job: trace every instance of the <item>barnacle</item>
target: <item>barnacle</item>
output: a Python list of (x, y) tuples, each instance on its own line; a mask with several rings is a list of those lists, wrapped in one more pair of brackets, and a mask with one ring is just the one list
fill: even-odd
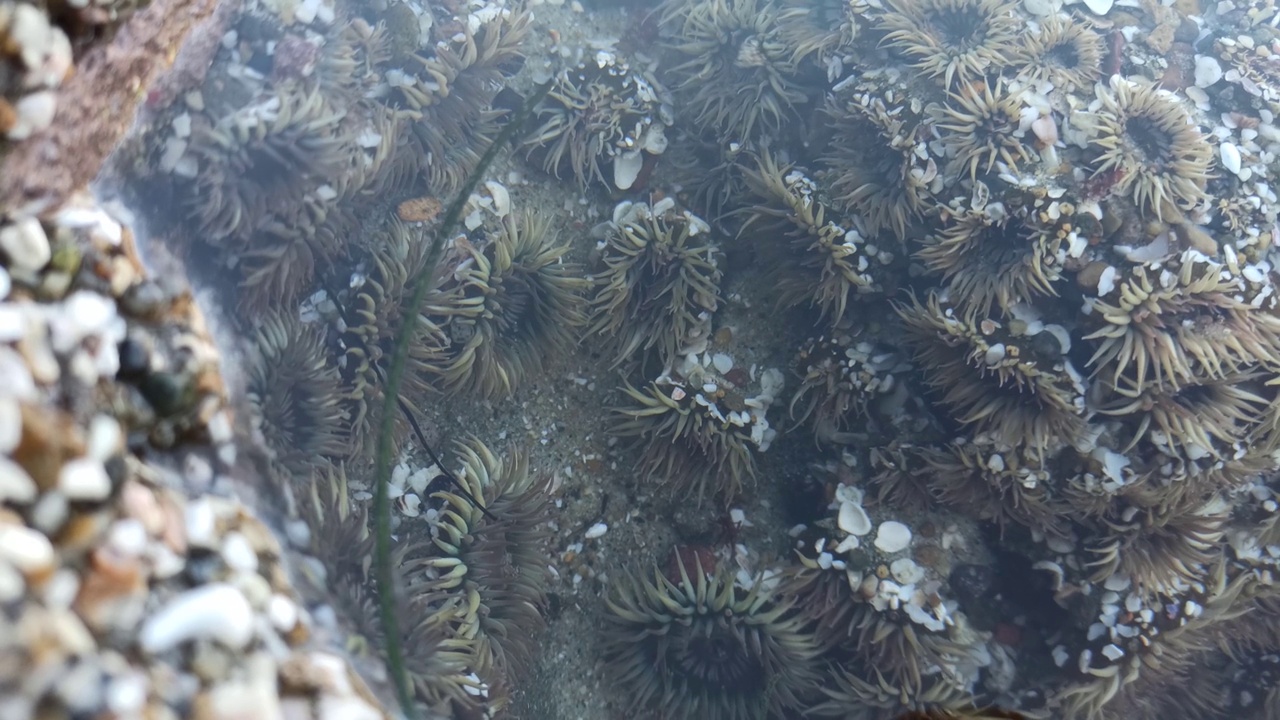
[(1066, 254), (1064, 242), (1070, 235), (1069, 229), (1063, 226), (1045, 225), (1030, 213), (1017, 210), (998, 218), (991, 217), (987, 212), (965, 211), (945, 214), (941, 228), (925, 237), (922, 248), (915, 254), (930, 271), (941, 273), (948, 284), (950, 298), (963, 298), (964, 305), (989, 314), (994, 303), (1006, 311), (1018, 303), (1031, 301), (1035, 298), (1057, 294), (1054, 285), (1060, 279)]
[(188, 150), (199, 164), (199, 170), (184, 196), (184, 203), (203, 240), (218, 245), (232, 238), (247, 239), (272, 212), (284, 207), (305, 207), (305, 195), (351, 166), (357, 149), (347, 139), (341, 121), (346, 111), (332, 108), (321, 94), (287, 92), (257, 104), (248, 105), (219, 120), (215, 125), (194, 127)]
[(993, 82), (982, 82), (963, 85), (958, 91), (950, 92), (946, 104), (931, 106), (934, 125), (941, 133), (942, 142), (953, 162), (959, 169), (966, 170), (971, 181), (976, 181), (978, 173), (989, 174), (999, 161), (1015, 172), (1018, 162), (1030, 161), (1033, 157), (1022, 141), (1024, 131), (1021, 126), (1023, 106), (1021, 96), (1008, 90), (1003, 80)]
[[(653, 80), (608, 52), (600, 51), (595, 56), (560, 74), (552, 88), (536, 109), (534, 122), (539, 123), (524, 142), (531, 152), (541, 151), (543, 169), (559, 177), (563, 169), (569, 169), (581, 188), (594, 180), (627, 190), (635, 180), (630, 170), (638, 170), (643, 161), (641, 153), (660, 154), (666, 147), (665, 126), (661, 120), (662, 98), (667, 92)], [(612, 164), (612, 173), (604, 172)]]
[(256, 327), (247, 364), (247, 394), (254, 424), (275, 459), (293, 473), (304, 474), (316, 463), (325, 463), (325, 457), (344, 457), (349, 450), (350, 416), (343, 403), (344, 395), (342, 381), (337, 369), (330, 361), (325, 344), (324, 328), (316, 325), (301, 325), (293, 312), (275, 312), (264, 317)]
[(1088, 564), (1093, 570), (1092, 580), (1100, 582), (1117, 573), (1129, 578), (1139, 587), (1152, 592), (1176, 594), (1180, 586), (1202, 580), (1221, 550), (1224, 523), (1226, 519), (1225, 505), (1217, 499), (1191, 506), (1185, 502), (1167, 507), (1148, 508), (1119, 502), (1104, 519), (1098, 535), (1087, 543), (1093, 558)]
[(709, 315), (715, 312), (720, 302), (718, 251), (706, 223), (692, 214), (672, 208), (655, 213), (646, 205), (631, 205), (631, 211), (612, 225), (605, 240), (601, 260), (605, 268), (592, 277), (597, 289), (590, 303), (589, 332), (607, 335), (616, 347), (615, 365), (635, 356), (638, 352), (656, 350), (663, 363), (670, 364), (688, 343), (706, 334)]
[(1034, 83), (1046, 82), (1064, 90), (1087, 87), (1101, 77), (1107, 50), (1105, 42), (1100, 35), (1088, 26), (1072, 18), (1054, 16), (1041, 21), (1039, 33), (1024, 34), (1022, 52), (1025, 58), (1022, 74)]
[(886, 34), (883, 42), (910, 58), (914, 67), (935, 78), (942, 76), (945, 86), (951, 87), (954, 79), (962, 83), (983, 77), (989, 70), (1004, 65), (1011, 53), (1019, 25), (1015, 15), (1015, 6), (1006, 0), (886, 0), (877, 25)]
[(503, 218), (501, 230), (480, 247), (464, 240), (460, 245), (463, 262), (441, 289), (451, 294), (452, 306), (458, 308), (448, 327), (454, 343), (446, 360), (435, 370), (444, 389), (450, 393), (473, 392), (490, 399), (510, 395), (527, 379), (539, 373), (551, 357), (573, 344), (577, 328), (585, 322), (580, 294), (588, 283), (578, 276), (578, 266), (562, 261), (569, 247), (558, 244), (547, 218), (531, 214), (518, 218), (512, 214)]
[(972, 310), (960, 313), (950, 307), (944, 309), (936, 294), (931, 293), (925, 306), (913, 298), (911, 304), (898, 306), (898, 315), (906, 322), (907, 340), (929, 385), (937, 391), (943, 404), (952, 411), (956, 420), (978, 432), (991, 432), (999, 443), (1013, 447), (1024, 447), (1038, 454), (1081, 438), (1085, 428), (1082, 380), (1059, 349), (1040, 348), (1031, 343), (1017, 344), (1015, 336), (1002, 339), (995, 334), (1002, 331), (999, 323), (992, 323), (992, 334), (984, 334), (980, 315)]
[(809, 58), (824, 65), (835, 60), (839, 50), (851, 43), (858, 32), (860, 23), (859, 11), (854, 0), (782, 0), (778, 12), (778, 25), (780, 37), (791, 50), (793, 59), (798, 62)]
[(745, 589), (725, 570), (704, 568), (699, 557), (690, 566), (678, 552), (674, 570), (667, 577), (655, 566), (651, 576), (627, 572), (612, 581), (607, 601), (604, 657), (611, 674), (628, 690), (634, 706), (644, 715), (673, 720), (744, 720), (761, 717), (788, 717), (802, 709), (802, 701), (817, 686), (820, 649), (806, 622), (793, 607), (794, 602), (776, 594), (759, 577)]
[(764, 417), (768, 405), (759, 398), (744, 398), (737, 389), (724, 382), (683, 382), (677, 379), (664, 378), (637, 389), (628, 384), (623, 388), (630, 402), (614, 411), (620, 417), (611, 430), (615, 436), (634, 439), (634, 444), (643, 448), (638, 474), (659, 483), (671, 483), (680, 490), (694, 492), (699, 503), (709, 493), (731, 498), (739, 494), (744, 483), (755, 478), (756, 466), (752, 448), (767, 449), (772, 434)]
[(817, 308), (822, 318), (834, 326), (846, 316), (852, 294), (875, 292), (880, 288), (870, 270), (892, 260), (890, 252), (877, 250), (851, 225), (838, 223), (817, 196), (817, 186), (800, 170), (779, 166), (769, 153), (762, 153), (757, 169), (745, 171), (748, 186), (762, 201), (749, 208), (741, 232), (759, 236), (765, 264), (778, 272), (774, 281), (781, 304), (791, 306), (807, 303)]
[[(1190, 249), (1169, 262), (1135, 267), (1128, 276), (1116, 282), (1114, 290), (1093, 303), (1091, 317), (1102, 324), (1085, 338), (1098, 342), (1089, 364), (1095, 375), (1107, 370), (1117, 393), (1132, 395), (1147, 389), (1149, 373), (1156, 386), (1176, 388), (1197, 378), (1220, 379), (1237, 372), (1246, 372), (1259, 362), (1275, 367), (1280, 359), (1280, 318), (1248, 301), (1242, 279), (1225, 266)], [(1121, 376), (1129, 374), (1132, 382), (1121, 382)]]
[(411, 563), (425, 573), (433, 593), (447, 593), (445, 620), (457, 637), (464, 638), (476, 648), (477, 660), (473, 670), (492, 687), (507, 689), (530, 669), (536, 635), (544, 623), (542, 614), (547, 604), (547, 576), (544, 545), (549, 534), (545, 526), (549, 509), (548, 479), (530, 477), (527, 454), (516, 450), (501, 459), (475, 438), (454, 445), (460, 467), (455, 476), (475, 503), (452, 485), (433, 492), (424, 503), (433, 550)]
[(1119, 176), (1113, 187), (1113, 192), (1129, 195), (1142, 213), (1151, 212), (1159, 219), (1167, 213), (1166, 204), (1176, 207), (1189, 208), (1208, 200), (1205, 188), (1213, 155), (1213, 149), (1176, 96), (1153, 85), (1135, 83), (1117, 75), (1112, 78), (1109, 90), (1099, 84), (1097, 92), (1102, 107), (1092, 117), (1094, 135), (1090, 144), (1099, 150), (1093, 170), (1095, 176), (1116, 172)]
[(880, 97), (864, 95), (842, 102), (831, 100), (826, 108), (833, 130), (832, 146), (821, 161), (827, 166), (828, 186), (833, 203), (865, 220), (867, 232), (873, 236), (890, 229), (901, 241), (906, 239), (907, 226), (923, 214), (930, 194), (928, 185), (938, 174), (934, 161), (929, 159), (922, 140), (917, 137), (918, 121), (901, 108), (889, 108)]
[(789, 123), (803, 120), (796, 107), (808, 102), (808, 89), (801, 83), (792, 54), (778, 33), (776, 8), (762, 0), (669, 0), (662, 6), (661, 22), (667, 46), (677, 55), (677, 62), (666, 70), (696, 126), (713, 128), (720, 139), (750, 140), (777, 135)]

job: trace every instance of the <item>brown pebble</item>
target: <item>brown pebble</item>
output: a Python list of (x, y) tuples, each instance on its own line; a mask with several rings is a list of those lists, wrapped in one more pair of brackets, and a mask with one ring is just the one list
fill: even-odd
[(12, 105), (4, 98), (0, 97), (0, 133), (6, 133), (10, 130), (17, 124), (18, 114)]
[(734, 367), (724, 374), (725, 379), (731, 383), (736, 387), (742, 387), (750, 382), (750, 374), (745, 370), (738, 367)]
[(1094, 261), (1083, 268), (1077, 275), (1077, 283), (1081, 288), (1091, 292), (1096, 292), (1102, 274), (1108, 267), (1108, 263), (1101, 261)]
[(397, 206), (397, 214), (400, 219), (406, 222), (429, 222), (437, 217), (443, 209), (441, 201), (433, 197), (425, 196), (404, 201)]
[(733, 333), (730, 327), (720, 327), (714, 334), (714, 342), (719, 345), (724, 345), (733, 341)]
[(72, 418), (63, 411), (23, 404), (21, 408), (23, 432), (21, 441), (13, 454), (13, 459), (22, 465), (43, 492), (56, 486), (61, 468), (68, 460), (84, 455), (84, 443), (81, 432)]

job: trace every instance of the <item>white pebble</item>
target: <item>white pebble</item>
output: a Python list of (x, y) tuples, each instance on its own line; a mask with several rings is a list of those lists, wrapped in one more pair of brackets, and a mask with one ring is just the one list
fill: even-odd
[(121, 450), (123, 442), (123, 435), (118, 421), (110, 416), (101, 414), (94, 417), (90, 422), (89, 435), (86, 451), (86, 457), (101, 462), (107, 461)]
[(728, 355), (724, 353), (716, 353), (712, 358), (712, 363), (717, 372), (721, 374), (727, 373), (733, 368), (734, 364), (732, 358)]
[(638, 177), (643, 165), (642, 153), (638, 149), (619, 154), (614, 159), (613, 177), (615, 186), (620, 190), (625, 190), (630, 188)]
[(1242, 167), (1242, 159), (1239, 150), (1233, 143), (1227, 142), (1222, 142), (1219, 147), (1219, 153), (1221, 162), (1226, 169), (1234, 174), (1240, 175)]
[(293, 601), (284, 595), (274, 594), (269, 601), (267, 608), (267, 613), (274, 627), (282, 633), (290, 632), (297, 624), (299, 617), (298, 607)]
[(910, 558), (900, 558), (890, 563), (890, 570), (895, 580), (905, 585), (912, 585), (917, 583), (924, 579), (925, 575), (925, 570), (921, 567)]
[(58, 487), (72, 501), (101, 501), (106, 499), (111, 491), (111, 481), (100, 461), (84, 458), (79, 458), (65, 463), (59, 472)]
[(1084, 0), (1084, 4), (1094, 13), (1101, 16), (1105, 16), (1113, 7), (1115, 0)]
[(0, 456), (0, 503), (11, 503), (28, 504), (35, 500), (37, 493), (37, 487), (34, 481), (23, 467), (5, 457)]
[(109, 530), (107, 538), (107, 545), (121, 555), (128, 557), (138, 557), (146, 549), (148, 537), (146, 529), (138, 519), (128, 518), (115, 522)]
[(51, 568), (55, 561), (54, 549), (48, 538), (37, 531), (24, 526), (14, 525), (2, 525), (0, 529), (0, 561), (6, 562), (25, 574), (41, 573)]
[(595, 539), (601, 537), (608, 531), (608, 527), (606, 523), (601, 522), (593, 525), (586, 531), (585, 536), (588, 539)]
[(875, 546), (884, 553), (891, 553), (901, 551), (910, 545), (912, 538), (912, 533), (906, 525), (897, 521), (884, 521), (879, 527), (875, 541)]
[(221, 556), (228, 566), (234, 569), (249, 573), (256, 572), (258, 567), (258, 558), (256, 553), (246, 537), (242, 533), (233, 531), (227, 534), (223, 540), (221, 550)]
[(46, 233), (36, 218), (27, 217), (0, 229), (0, 248), (7, 256), (10, 267), (30, 272), (36, 271), (44, 267), (51, 259), (51, 251)]
[(1202, 88), (1206, 88), (1216, 83), (1222, 79), (1224, 73), (1220, 65), (1216, 59), (1211, 56), (1197, 55), (1195, 58), (1195, 86)]
[(865, 511), (859, 504), (849, 501), (841, 502), (838, 517), (838, 525), (842, 531), (854, 536), (862, 536), (868, 534), (872, 528), (871, 521)]
[(191, 546), (205, 549), (212, 548), (216, 540), (215, 536), (216, 520), (214, 510), (210, 502), (203, 498), (192, 501), (185, 509), (185, 526), (187, 541)]
[(56, 95), (50, 91), (42, 91), (29, 94), (13, 104), (17, 114), (17, 121), (6, 134), (10, 140), (23, 140), (29, 138), (35, 133), (47, 128), (52, 124), (57, 106)]
[(208, 639), (216, 641), (232, 649), (243, 649), (252, 638), (254, 619), (253, 610), (244, 595), (233, 586), (223, 583), (215, 583), (188, 591), (172, 599), (146, 621), (139, 635), (139, 644), (144, 652), (155, 654), (166, 652), (189, 640)]

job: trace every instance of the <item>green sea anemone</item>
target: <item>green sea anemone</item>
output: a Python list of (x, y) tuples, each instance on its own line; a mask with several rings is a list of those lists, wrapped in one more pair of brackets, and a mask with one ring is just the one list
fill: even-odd
[(291, 472), (305, 476), (314, 465), (327, 463), (326, 458), (342, 458), (349, 452), (350, 418), (346, 407), (341, 376), (331, 361), (325, 343), (325, 332), (322, 326), (301, 324), (292, 312), (276, 312), (262, 319), (255, 330), (247, 364), (247, 395), (255, 429), (259, 431), (273, 457)]
[(650, 575), (627, 572), (612, 580), (607, 603), (604, 656), (608, 671), (628, 692), (637, 716), (679, 720), (745, 720), (763, 717), (790, 717), (802, 710), (806, 698), (818, 686), (820, 647), (792, 601), (777, 595), (758, 577), (747, 587), (740, 587), (728, 570), (705, 568), (699, 557), (689, 566), (678, 552), (670, 577), (655, 567)]
[(816, 308), (822, 319), (834, 326), (841, 323), (856, 296), (881, 290), (874, 271), (894, 260), (891, 252), (880, 249), (861, 234), (853, 225), (834, 216), (817, 196), (817, 185), (801, 171), (787, 166), (780, 167), (768, 153), (762, 153), (758, 168), (746, 171), (747, 185), (761, 201), (748, 209), (741, 233), (757, 238), (765, 263), (777, 272), (774, 282), (781, 304), (789, 306), (808, 304)]
[(1041, 21), (1039, 32), (1022, 35), (1024, 61), (1021, 75), (1036, 83), (1046, 82), (1063, 90), (1086, 88), (1101, 77), (1107, 50), (1104, 38), (1087, 25), (1073, 18), (1054, 16)]
[(1033, 211), (1016, 210), (998, 219), (991, 218), (986, 212), (967, 212), (945, 213), (939, 229), (925, 237), (916, 255), (930, 271), (940, 273), (947, 282), (950, 297), (963, 299), (963, 304), (985, 314), (991, 312), (993, 304), (1006, 312), (1016, 304), (1030, 302), (1038, 298), (1057, 294), (1055, 286), (1061, 278), (1066, 254), (1065, 241), (1070, 238), (1069, 226), (1040, 223)]
[(511, 395), (523, 382), (541, 372), (550, 358), (573, 345), (578, 327), (585, 323), (581, 294), (588, 284), (574, 264), (563, 262), (569, 246), (559, 245), (546, 217), (530, 214), (523, 217), (508, 215), (502, 222), (502, 228), (480, 247), (467, 241), (460, 245), (462, 262), (440, 289), (449, 295), (449, 307), (456, 309), (447, 327), (453, 343), (446, 358), (436, 370), (441, 387), (451, 394), (466, 392), (492, 399)]
[(1102, 107), (1091, 116), (1094, 135), (1090, 143), (1098, 152), (1093, 171), (1095, 176), (1113, 172), (1118, 178), (1111, 187), (1114, 194), (1129, 195), (1140, 212), (1160, 218), (1172, 213), (1165, 205), (1178, 209), (1189, 209), (1209, 200), (1205, 190), (1214, 153), (1211, 145), (1190, 116), (1176, 95), (1151, 84), (1133, 82), (1117, 75), (1112, 78), (1109, 89), (1099, 85), (1097, 92)]
[(791, 50), (793, 59), (797, 62), (811, 60), (829, 68), (831, 63), (837, 60), (841, 50), (847, 48), (858, 34), (862, 22), (860, 18), (861, 12), (854, 0), (781, 0), (778, 11), (778, 25), (780, 37)]
[(695, 126), (712, 129), (720, 140), (746, 141), (776, 136), (789, 125), (804, 124), (798, 107), (806, 104), (813, 89), (802, 84), (791, 51), (778, 32), (776, 8), (763, 0), (668, 0), (662, 5), (661, 24), (666, 44), (678, 59), (667, 70), (683, 108), (687, 108)]
[(684, 347), (708, 334), (710, 317), (720, 304), (719, 250), (706, 223), (690, 213), (671, 207), (656, 213), (648, 205), (632, 205), (628, 213), (610, 226), (602, 247), (601, 262), (604, 268), (593, 276), (596, 291), (590, 303), (589, 332), (607, 336), (615, 349), (615, 364), (655, 350), (662, 363), (671, 365)]
[(1104, 519), (1099, 534), (1087, 543), (1092, 557), (1088, 564), (1093, 568), (1092, 580), (1100, 583), (1115, 574), (1131, 579), (1136, 586), (1146, 591), (1176, 595), (1186, 583), (1202, 582), (1222, 551), (1223, 526), (1226, 519), (1225, 504), (1215, 499), (1206, 503), (1202, 501), (1174, 503), (1161, 508), (1148, 508), (1118, 502)]
[(952, 91), (944, 104), (931, 106), (934, 126), (940, 133), (943, 144), (956, 167), (968, 175), (971, 181), (976, 181), (979, 173), (987, 176), (999, 163), (1016, 173), (1018, 163), (1032, 161), (1032, 156), (1028, 148), (1022, 141), (1025, 132), (1021, 125), (1023, 102), (1019, 94), (1009, 92), (1003, 80), (998, 80), (993, 83), (984, 82), (964, 85), (957, 91)]
[(1014, 4), (1005, 0), (883, 0), (884, 10), (878, 17), (877, 27), (886, 34), (883, 43), (906, 56), (915, 68), (934, 78), (941, 77), (949, 89), (956, 82), (963, 83), (984, 77), (988, 71), (1004, 66), (1011, 57), (1019, 27)]

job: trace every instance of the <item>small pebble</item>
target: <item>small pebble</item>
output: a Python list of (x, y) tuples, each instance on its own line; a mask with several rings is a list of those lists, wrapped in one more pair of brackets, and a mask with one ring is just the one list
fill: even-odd
[(0, 503), (10, 503), (27, 504), (32, 502), (36, 499), (37, 487), (35, 482), (23, 467), (5, 457), (0, 456)]
[(107, 498), (111, 491), (111, 481), (101, 462), (85, 458), (68, 461), (62, 468), (59, 474), (58, 489), (73, 501), (101, 501)]
[(585, 536), (588, 539), (595, 539), (604, 535), (608, 530), (607, 524), (601, 522), (593, 525), (586, 531)]
[(38, 271), (50, 261), (52, 255), (47, 236), (36, 218), (25, 218), (0, 229), (0, 248), (8, 258), (9, 266), (29, 272)]
[(213, 583), (186, 592), (170, 600), (146, 621), (139, 636), (139, 643), (143, 651), (152, 654), (164, 653), (187, 641), (199, 639), (214, 640), (232, 649), (243, 649), (253, 637), (254, 614), (249, 602), (239, 590), (225, 583)]
[(28, 527), (16, 525), (0, 525), (0, 561), (5, 561), (28, 577), (45, 575), (54, 567), (56, 556), (52, 545), (46, 536)]
[(884, 553), (892, 553), (900, 551), (909, 546), (912, 538), (911, 530), (905, 524), (895, 521), (884, 521), (879, 527), (875, 541), (875, 546)]

